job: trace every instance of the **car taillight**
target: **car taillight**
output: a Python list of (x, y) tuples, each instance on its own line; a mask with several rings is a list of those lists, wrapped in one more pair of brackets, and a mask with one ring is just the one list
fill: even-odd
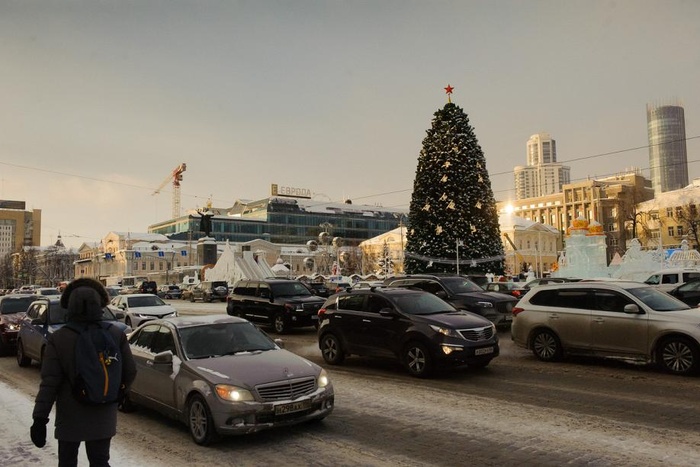
[(520, 297), (521, 295), (521, 291), (517, 290), (513, 290), (512, 293), (512, 295), (516, 297)]
[(525, 308), (518, 307), (514, 307), (512, 310), (512, 314), (513, 316), (517, 316), (520, 313), (526, 310), (523, 309)]
[(321, 318), (322, 320), (325, 315), (326, 309), (324, 308), (320, 308), (317, 313), (320, 321)]

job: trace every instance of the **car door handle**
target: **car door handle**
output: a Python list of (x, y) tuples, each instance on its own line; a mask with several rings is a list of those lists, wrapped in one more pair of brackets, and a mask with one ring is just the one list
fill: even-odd
[(362, 322), (370, 323), (373, 322), (369, 319), (362, 319)]
[(554, 313), (550, 313), (549, 318), (552, 319), (558, 319), (559, 317), (559, 315)]
[(147, 360), (145, 361), (146, 365), (151, 366), (155, 365), (154, 364), (154, 362), (150, 360)]
[(593, 321), (597, 323), (604, 323), (604, 318), (599, 317), (597, 318), (593, 318)]

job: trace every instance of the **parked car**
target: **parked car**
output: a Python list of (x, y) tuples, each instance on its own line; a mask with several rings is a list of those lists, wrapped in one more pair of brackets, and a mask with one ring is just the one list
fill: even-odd
[(483, 286), (484, 290), (490, 292), (497, 292), (507, 294), (517, 298), (521, 298), (527, 291), (523, 286), (525, 284), (514, 282), (489, 282)]
[(615, 358), (655, 364), (671, 373), (685, 375), (697, 373), (700, 366), (700, 312), (668, 294), (645, 284), (629, 281), (592, 281), (562, 283), (537, 287), (528, 292), (513, 310), (514, 318), (511, 331), (515, 344), (532, 350), (537, 358), (544, 361), (558, 360), (567, 355), (586, 355)]
[(534, 287), (542, 285), (561, 283), (572, 282), (577, 282), (581, 280), (577, 278), (551, 277), (544, 277), (542, 278), (538, 278), (528, 281), (523, 285), (523, 289), (527, 291)]
[(417, 288), (434, 294), (446, 301), (458, 309), (472, 312), (487, 318), (499, 327), (504, 328), (509, 327), (512, 320), (512, 309), (518, 299), (501, 293), (488, 292), (467, 278), (454, 275), (410, 275), (397, 278), (389, 282), (389, 287), (404, 287)]
[(229, 315), (242, 317), (256, 323), (273, 327), (275, 332), (279, 334), (286, 333), (291, 327), (317, 326), (318, 320), (318, 311), (325, 300), (312, 294), (307, 287), (296, 280), (288, 279), (266, 279), (262, 280), (242, 280), (237, 282), (228, 297), (227, 304), (227, 311)]
[(353, 290), (354, 289), (368, 289), (374, 287), (384, 287), (385, 285), (383, 281), (360, 281), (352, 285)]
[(138, 290), (136, 293), (138, 293), (145, 294), (143, 293), (157, 294), (158, 288), (157, 283), (154, 281), (144, 281), (139, 285)]
[(190, 300), (191, 297), (196, 284), (190, 284), (181, 289), (181, 297), (179, 297), (183, 300)]
[(669, 294), (682, 301), (691, 307), (697, 307), (700, 303), (700, 278), (696, 279), (692, 279), (676, 287), (668, 292)]
[(319, 312), (318, 342), (324, 360), (331, 365), (341, 364), (348, 355), (355, 355), (394, 358), (401, 362), (411, 375), (418, 377), (430, 377), (438, 367), (458, 367), (462, 366), (485, 367), (499, 354), (499, 344), (495, 325), (484, 317), (465, 311), (460, 311), (435, 295), (419, 290), (389, 288), (356, 289), (339, 293), (328, 298)]
[(247, 320), (223, 315), (183, 316), (182, 317), (151, 321), (138, 328), (129, 338), (138, 372), (127, 398), (121, 406), (124, 411), (132, 410), (135, 404), (149, 407), (186, 424), (195, 443), (206, 446), (222, 435), (245, 434), (278, 427), (284, 427), (312, 420), (320, 420), (332, 413), (334, 406), (334, 390), (326, 372), (319, 366), (282, 348)]
[(104, 288), (107, 292), (110, 299), (110, 300), (116, 296), (121, 294), (121, 287), (108, 286)]
[(304, 286), (305, 285), (311, 290), (312, 294), (316, 295), (320, 297), (326, 298), (330, 295), (330, 291), (327, 286), (323, 283), (317, 282), (303, 282)]
[[(34, 289), (34, 294), (41, 297), (45, 297), (60, 298), (61, 293), (58, 288), (52, 287), (40, 287)], [(35, 297), (38, 298), (40, 297)]]
[(157, 295), (162, 298), (169, 299), (180, 299), (182, 294), (181, 288), (177, 285), (164, 285), (159, 288)]
[[(40, 298), (30, 304), (25, 315), (20, 322), (17, 344), (17, 361), (19, 366), (30, 366), (32, 359), (41, 363), (48, 336), (65, 325), (67, 309), (60, 306), (60, 298)], [(122, 312), (117, 317), (107, 306), (103, 310), (102, 320), (122, 329), (126, 333), (131, 332), (131, 328), (117, 319), (124, 317)]]
[(228, 285), (226, 281), (203, 281), (198, 284), (192, 289), (192, 293), (189, 297), (189, 301), (201, 300), (204, 302), (208, 302), (217, 301), (226, 302), (228, 294)]
[(7, 355), (15, 352), (17, 339), (20, 323), (30, 304), (37, 299), (36, 295), (29, 293), (24, 294), (9, 294), (0, 296), (0, 355)]
[(685, 283), (692, 279), (700, 278), (700, 269), (690, 268), (670, 268), (658, 271), (650, 275), (644, 282), (657, 288), (660, 290), (667, 292), (672, 290), (680, 285)]
[(177, 311), (175, 308), (167, 304), (159, 297), (153, 294), (130, 294), (128, 295), (120, 295), (111, 300), (111, 304), (116, 310), (124, 313), (124, 321), (126, 325), (135, 328), (145, 321), (161, 318), (178, 316)]

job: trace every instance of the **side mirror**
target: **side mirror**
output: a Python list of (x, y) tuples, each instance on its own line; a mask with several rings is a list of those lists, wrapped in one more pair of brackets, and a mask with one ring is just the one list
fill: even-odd
[(115, 317), (119, 320), (121, 320), (125, 318), (125, 313), (124, 313), (120, 311), (114, 313)]
[(154, 356), (154, 363), (159, 364), (172, 364), (173, 360), (173, 355), (172, 351), (168, 350), (163, 352), (159, 353)]
[(285, 348), (285, 344), (283, 340), (278, 338), (274, 339), (275, 344), (279, 346), (282, 350), (283, 349)]
[(390, 317), (395, 315), (394, 311), (392, 308), (386, 307), (384, 308), (382, 308), (379, 312), (380, 316)]
[(435, 295), (438, 297), (442, 299), (446, 299), (447, 298), (447, 294), (444, 290), (440, 290), (435, 293)]
[(638, 305), (634, 304), (626, 304), (623, 309), (624, 313), (629, 314), (642, 314), (641, 310), (639, 309)]

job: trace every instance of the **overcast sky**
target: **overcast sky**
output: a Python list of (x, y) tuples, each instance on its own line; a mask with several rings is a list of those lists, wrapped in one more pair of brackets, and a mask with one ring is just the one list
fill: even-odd
[(344, 1), (262, 0), (0, 1), (0, 199), (21, 200), (42, 211), (42, 246), (54, 243), (59, 231), (68, 247), (99, 240), (110, 231), (146, 232), (148, 225), (171, 218), (171, 184), (154, 197), (152, 193), (182, 161), (187, 164), (180, 192), (183, 211), (203, 206), (211, 195), (215, 207), (230, 207), (236, 200), (268, 197), (271, 183), (311, 189), (315, 199), (408, 208), (419, 152), (434, 113), (446, 104), (445, 85), (454, 86), (453, 102), (466, 111), (484, 152), (497, 201), (513, 197), (513, 167), (526, 164), (525, 143), (532, 134), (548, 131), (557, 142), (558, 160), (570, 166), (572, 180), (612, 174), (637, 166), (648, 177), (646, 103), (681, 103), (685, 108), (689, 166), (690, 179), (700, 176), (700, 1), (674, 1), (424, 1), (390, 0)]

